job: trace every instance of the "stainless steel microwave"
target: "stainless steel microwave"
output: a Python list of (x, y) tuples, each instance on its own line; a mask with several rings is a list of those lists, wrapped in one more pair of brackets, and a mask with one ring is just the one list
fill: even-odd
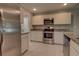
[(45, 18), (44, 21), (44, 25), (49, 25), (54, 24), (54, 18), (50, 19), (51, 18)]

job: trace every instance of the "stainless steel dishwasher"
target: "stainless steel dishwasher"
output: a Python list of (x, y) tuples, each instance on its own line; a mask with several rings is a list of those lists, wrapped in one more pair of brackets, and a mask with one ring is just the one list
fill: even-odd
[(70, 38), (68, 36), (64, 35), (64, 41), (63, 50), (64, 56), (70, 56)]

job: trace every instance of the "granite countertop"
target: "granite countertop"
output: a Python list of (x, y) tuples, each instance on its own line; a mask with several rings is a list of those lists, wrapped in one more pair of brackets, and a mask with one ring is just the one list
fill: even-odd
[(72, 32), (65, 32), (64, 35), (65, 35), (75, 42), (79, 45), (79, 37), (76, 33)]
[(24, 35), (30, 33), (28, 32), (22, 32), (21, 35)]
[(43, 31), (43, 29), (31, 29), (31, 31)]

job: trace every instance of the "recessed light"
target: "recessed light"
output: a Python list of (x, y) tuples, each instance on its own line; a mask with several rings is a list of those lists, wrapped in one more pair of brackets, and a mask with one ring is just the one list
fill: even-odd
[(33, 11), (36, 11), (38, 9), (34, 8), (33, 7)]
[(68, 5), (66, 4), (68, 3), (64, 3), (64, 6)]

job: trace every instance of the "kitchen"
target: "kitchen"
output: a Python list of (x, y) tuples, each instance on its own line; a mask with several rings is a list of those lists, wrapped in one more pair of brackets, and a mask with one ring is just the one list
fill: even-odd
[[(14, 9), (19, 10), (20, 14), (20, 20), (21, 30), (20, 32), (21, 36), (19, 44), (20, 43), (19, 47), (20, 51), (20, 52), (18, 51), (17, 54), (13, 52), (17, 52), (13, 50), (12, 49), (12, 53), (7, 50), (4, 46), (8, 44), (5, 41), (2, 42), (6, 43), (2, 46), (4, 51), (1, 53), (4, 55), (19, 55), (18, 53), (19, 53), (24, 56), (79, 56), (79, 49), (78, 51), (79, 45), (79, 24), (78, 26), (79, 19), (78, 21), (79, 17), (79, 13), (78, 15), (79, 11), (78, 12), (79, 8), (79, 4), (77, 3), (35, 3), (37, 4), (29, 3), (30, 4), (24, 3), (26, 4), (21, 3), (19, 4), (0, 4), (2, 9), (10, 8), (14, 7)], [(10, 6), (8, 7), (4, 8), (6, 7), (4, 6)], [(4, 13), (3, 16), (5, 16)], [(7, 47), (9, 48), (8, 45)]]
[[(31, 34), (31, 41), (34, 42), (42, 43), (56, 45), (63, 45), (64, 47), (63, 46), (63, 51), (64, 55), (68, 56), (69, 55), (74, 56), (75, 55), (79, 55), (78, 50), (77, 48), (77, 51), (75, 51), (75, 48), (77, 47), (73, 48), (76, 43), (74, 41), (74, 46), (73, 44), (73, 40), (67, 41), (66, 43), (65, 39), (66, 40), (64, 36), (64, 35), (68, 35), (64, 33), (68, 32), (67, 33), (69, 34), (73, 32), (74, 34), (78, 36), (78, 32), (79, 34), (78, 29), (79, 28), (77, 24), (78, 24), (78, 10), (76, 9), (76, 5), (73, 4), (69, 5), (70, 4), (66, 5), (66, 4), (62, 7), (65, 9), (60, 9), (56, 11), (51, 11), (47, 13), (46, 12), (42, 13), (44, 12), (40, 13), (41, 12), (37, 9), (38, 10), (34, 11), (34, 16), (32, 18), (32, 27), (31, 31), (32, 29)], [(46, 34), (44, 34), (46, 29), (48, 29), (49, 32), (51, 32), (51, 34), (47, 33), (47, 39), (45, 36)], [(40, 8), (41, 4), (40, 6), (37, 4), (35, 5), (40, 7), (38, 8), (41, 9), (39, 8), (43, 9), (41, 6)], [(48, 20), (48, 23), (46, 24), (45, 25), (45, 20)], [(53, 18), (53, 22), (51, 21)], [(71, 38), (69, 36), (69, 35), (67, 37)], [(49, 29), (52, 28), (54, 29)], [(73, 39), (72, 37), (71, 39)], [(77, 46), (78, 48), (78, 44)], [(67, 8), (69, 9), (66, 9)], [(50, 24), (51, 23), (53, 24)], [(51, 39), (53, 40), (50, 40)]]

